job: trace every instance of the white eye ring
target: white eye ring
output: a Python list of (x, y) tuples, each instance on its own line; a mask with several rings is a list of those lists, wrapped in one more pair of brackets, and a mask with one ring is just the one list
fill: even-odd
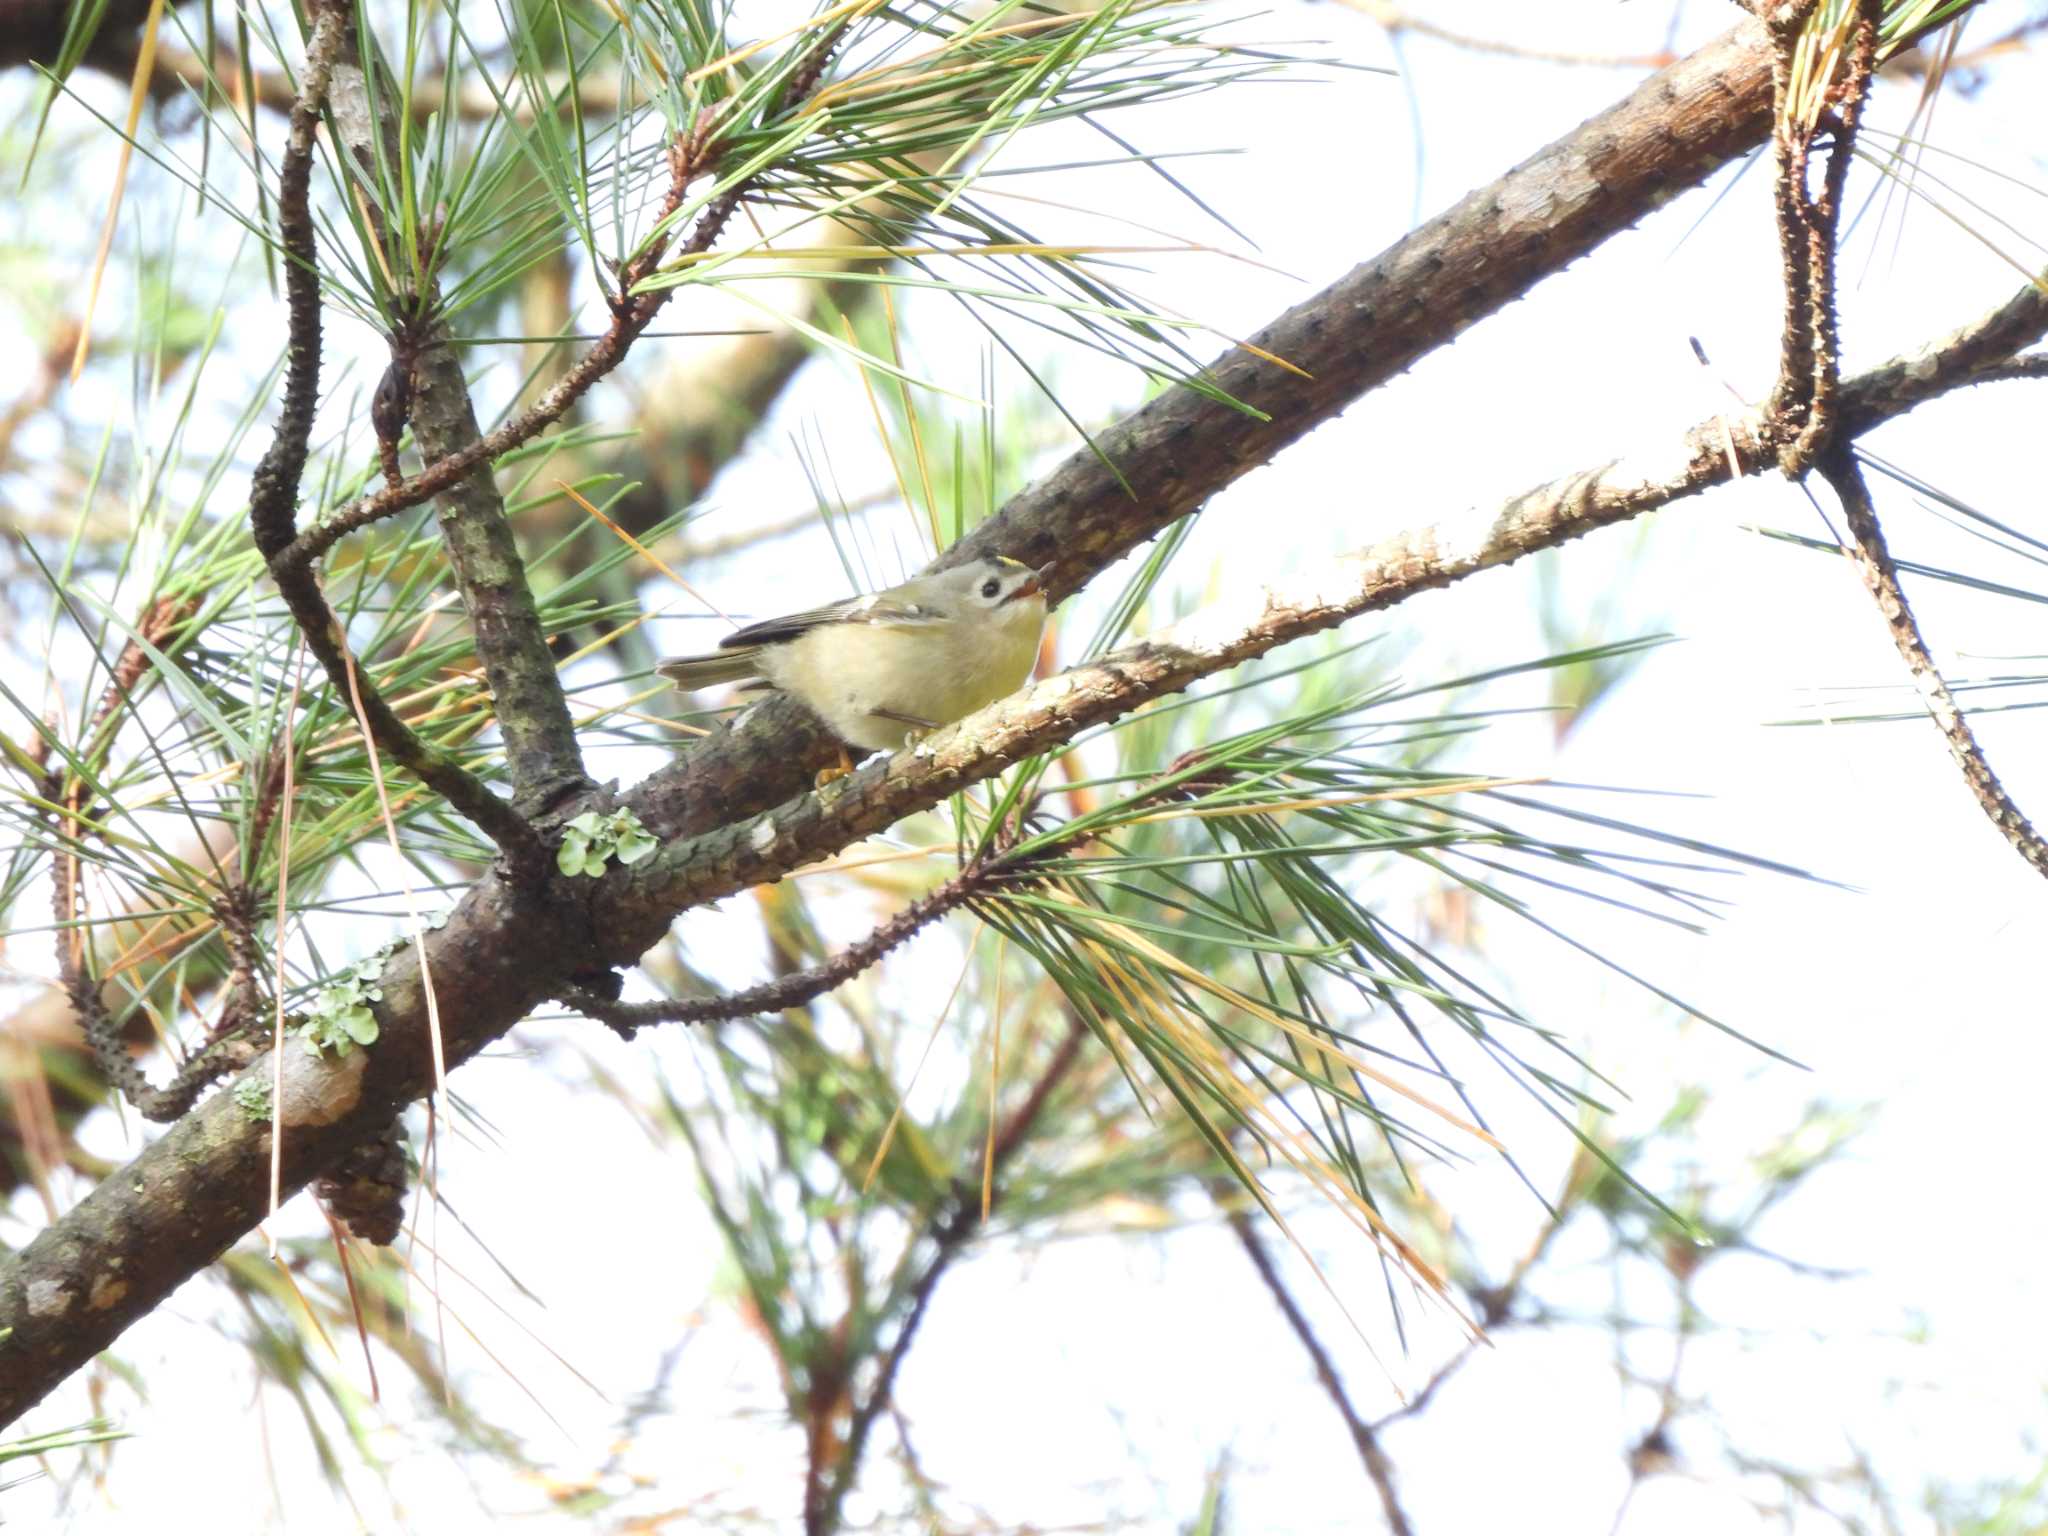
[(994, 578), (990, 578), (983, 583), (980, 589), (980, 595), (985, 599), (992, 599), (997, 596), (1000, 590), (1000, 582)]

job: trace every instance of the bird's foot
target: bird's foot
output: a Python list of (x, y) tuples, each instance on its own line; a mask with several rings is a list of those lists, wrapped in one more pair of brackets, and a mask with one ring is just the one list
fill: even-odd
[(814, 777), (814, 788), (821, 790), (830, 784), (848, 776), (854, 771), (854, 765), (842, 742), (838, 746), (838, 761), (819, 770)]

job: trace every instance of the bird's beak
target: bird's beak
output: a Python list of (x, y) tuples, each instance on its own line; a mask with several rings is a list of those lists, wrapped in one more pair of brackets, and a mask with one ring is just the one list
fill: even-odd
[(1059, 561), (1048, 561), (1030, 573), (1030, 580), (1003, 600), (1008, 604), (1022, 598), (1034, 598), (1044, 591), (1044, 584)]
[(1042, 594), (1045, 589), (1045, 585), (1057, 562), (1053, 561), (1040, 567), (1032, 573), (1030, 579), (1010, 593), (1005, 599), (1005, 603)]

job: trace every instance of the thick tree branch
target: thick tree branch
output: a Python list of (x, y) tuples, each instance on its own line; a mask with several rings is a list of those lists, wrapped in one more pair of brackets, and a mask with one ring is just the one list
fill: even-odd
[[(456, 1066), (497, 1039), (573, 972), (632, 961), (656, 940), (684, 905), (786, 872), (1075, 730), (1290, 639), (1692, 494), (1730, 475), (1730, 442), (1747, 474), (1772, 466), (1758, 417), (1707, 422), (1670, 447), (1549, 483), (1492, 510), (1388, 540), (1315, 576), (1211, 606), (1151, 641), (1061, 675), (952, 727), (932, 741), (741, 826), (677, 841), (650, 862), (574, 891), (595, 909), (589, 915), (558, 886), (543, 894), (487, 874), (427, 944), (438, 992), (446, 1062)], [(216, 1094), (0, 1268), (0, 1423), (10, 1422), (263, 1217), (267, 1205), (270, 1126), (249, 1122), (231, 1094)], [(385, 1124), (432, 1083), (420, 970), (404, 950), (386, 968), (377, 1048), (327, 1060), (287, 1048), (284, 1101), (274, 1119), (286, 1127), (282, 1187), (297, 1188)], [(1960, 384), (2048, 332), (2048, 295), (2031, 288), (1942, 346), (1844, 386), (1844, 415), (1869, 426)], [(259, 1058), (244, 1076), (267, 1080), (268, 1058)]]
[[(1775, 418), (1766, 410), (1703, 422), (1669, 445), (1538, 486), (1498, 508), (1472, 509), (1456, 519), (1404, 533), (1280, 582), (1234, 592), (1146, 640), (1054, 676), (818, 793), (800, 795), (761, 815), (671, 843), (630, 873), (628, 906), (680, 911), (784, 875), (1008, 766), (1206, 676), (1299, 638), (1689, 496), (1732, 477), (1774, 467)], [(2048, 330), (2048, 294), (2032, 287), (1920, 360), (1896, 362), (1842, 388), (1843, 414), (1866, 425), (1931, 396), (1934, 379), (1969, 382), (1971, 356), (1981, 364), (1998, 361), (1985, 347)]]
[[(448, 1063), (459, 1064), (502, 1035), (570, 973), (637, 959), (689, 900), (763, 852), (790, 859), (896, 804), (907, 811), (1053, 737), (1048, 718), (1078, 726), (1279, 642), (1281, 629), (1319, 627), (1689, 494), (1727, 474), (1731, 425), (1712, 421), (1678, 445), (1555, 482), (1494, 511), (1403, 538), (1339, 564), (1323, 592), (1276, 592), (1284, 613), (1252, 599), (1256, 640), (1181, 626), (1107, 670), (1085, 668), (947, 732), (930, 751), (872, 765), (829, 795), (751, 822), (736, 840), (693, 840), (717, 874), (703, 877), (668, 852), (651, 881), (636, 871), (534, 892), (494, 872), (479, 880), (429, 942)], [(1765, 129), (1768, 63), (1759, 29), (1746, 25), (1537, 158), (1487, 194), (1518, 243), (1479, 240), (1486, 206), (1465, 213), (1476, 245), (1438, 246), (1436, 261), (1407, 242), (1281, 323), (1355, 393), (1394, 369), (1380, 348), (1391, 335), (1399, 367), (1702, 176), (1714, 161), (1749, 148)], [(250, 1121), (231, 1094), (217, 1094), (0, 1267), (0, 1422), (10, 1421), (259, 1221), (267, 1204), (269, 1126)], [(1343, 403), (1339, 397), (1300, 398), (1281, 370), (1253, 369), (1262, 408), (1297, 398), (1307, 419), (1254, 419), (1170, 392), (1109, 437), (1144, 502), (1072, 461), (976, 535), (982, 546), (1061, 553), (1061, 590), (1276, 452)], [(383, 1125), (432, 1081), (419, 967), (403, 952), (386, 969), (376, 1048), (325, 1061), (287, 1051), (283, 1187), (294, 1190)], [(769, 705), (640, 787), (630, 802), (664, 838), (687, 837), (790, 797), (818, 764), (825, 739), (790, 704)], [(1908, 360), (1865, 400), (1853, 383), (1844, 389), (1845, 420), (1865, 405), (1864, 428), (1924, 398), (1913, 378), (1968, 383), (1974, 370), (2004, 362), (2048, 328), (2041, 295), (2031, 290), (1955, 342), (1966, 357)], [(1551, 239), (1530, 224), (1547, 208), (1570, 233)], [(1768, 458), (1743, 448), (1742, 472), (1755, 472)], [(2008, 342), (2001, 351), (1968, 349), (1984, 335)], [(1423, 233), (1441, 242), (1444, 220)]]

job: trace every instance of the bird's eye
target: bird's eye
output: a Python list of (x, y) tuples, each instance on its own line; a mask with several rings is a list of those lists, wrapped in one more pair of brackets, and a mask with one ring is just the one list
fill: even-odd
[(1000, 591), (1000, 582), (994, 578), (990, 578), (983, 583), (980, 589), (980, 595), (985, 599), (994, 599)]

